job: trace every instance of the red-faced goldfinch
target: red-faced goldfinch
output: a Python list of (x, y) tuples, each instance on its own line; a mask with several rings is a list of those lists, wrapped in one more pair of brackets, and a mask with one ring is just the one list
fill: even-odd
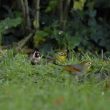
[(33, 53), (32, 55), (31, 53), (30, 60), (32, 65), (39, 64), (41, 60), (41, 56), (39, 50), (37, 49), (35, 49)]

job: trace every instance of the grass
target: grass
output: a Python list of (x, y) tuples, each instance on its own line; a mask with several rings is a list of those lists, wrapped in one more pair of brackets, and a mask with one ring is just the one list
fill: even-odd
[[(57, 110), (106, 110), (110, 110), (110, 105), (109, 107), (110, 99), (109, 76), (110, 68), (110, 64), (109, 60), (105, 61), (104, 61), (99, 58), (85, 54), (86, 55), (82, 57), (82, 60), (87, 60), (91, 61), (93, 65), (92, 66), (87, 78), (82, 82), (79, 82), (71, 75), (61, 71), (61, 67), (55, 65), (50, 63), (50, 64), (31, 65), (26, 55), (21, 54), (17, 54), (14, 58), (12, 52), (8, 52), (4, 60), (1, 56), (0, 71), (0, 110)], [(71, 61), (68, 62), (70, 63), (76, 63), (80, 61), (74, 56)], [(104, 76), (103, 78), (101, 77)]]

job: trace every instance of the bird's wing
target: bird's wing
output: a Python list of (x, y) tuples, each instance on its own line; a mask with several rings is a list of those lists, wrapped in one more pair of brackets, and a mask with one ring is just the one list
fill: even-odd
[(65, 67), (64, 65), (64, 70), (71, 72), (81, 72), (79, 68), (75, 67), (73, 66), (75, 65), (66, 65)]

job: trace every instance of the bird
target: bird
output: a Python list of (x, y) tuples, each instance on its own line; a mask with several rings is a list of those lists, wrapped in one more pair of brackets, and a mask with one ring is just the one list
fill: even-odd
[(64, 66), (63, 70), (73, 74), (76, 75), (81, 75), (85, 73), (89, 70), (91, 66), (91, 62), (87, 61), (84, 61), (78, 64), (75, 64), (71, 65), (73, 64), (68, 65), (64, 65)]
[(62, 64), (64, 64), (66, 62), (67, 58), (67, 51), (65, 50), (61, 50), (57, 52), (54, 57), (55, 63)]
[(32, 65), (39, 64), (41, 60), (41, 58), (40, 51), (36, 48), (35, 47), (34, 51), (30, 56), (30, 60)]
[(46, 58), (48, 63), (60, 64), (64, 64), (65, 63), (67, 59), (67, 55), (66, 50), (62, 50), (58, 51), (51, 55), (49, 55), (43, 58)]

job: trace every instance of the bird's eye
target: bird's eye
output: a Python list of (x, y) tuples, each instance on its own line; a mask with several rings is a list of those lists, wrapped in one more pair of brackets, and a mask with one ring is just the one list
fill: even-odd
[(61, 56), (63, 56), (65, 54), (62, 52), (57, 53)]
[(91, 62), (88, 62), (89, 65), (91, 65)]

